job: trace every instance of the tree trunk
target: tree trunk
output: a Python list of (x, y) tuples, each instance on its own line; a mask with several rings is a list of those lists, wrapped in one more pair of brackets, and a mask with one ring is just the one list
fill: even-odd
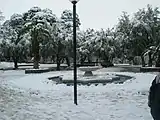
[(55, 55), (52, 55), (51, 58), (51, 62), (54, 63), (55, 63)]
[(156, 63), (156, 67), (160, 67), (160, 51), (158, 51), (158, 57)]
[(57, 59), (56, 57), (57, 69), (59, 72), (60, 68), (60, 59), (59, 54), (56, 55)]
[(70, 61), (68, 56), (66, 56), (65, 58), (66, 60), (66, 62), (69, 68), (70, 65)]
[(104, 52), (103, 55), (102, 60), (103, 60), (101, 64), (103, 67), (108, 67), (109, 65), (109, 61), (108, 57)]
[(61, 62), (60, 57), (61, 45), (61, 41), (59, 39), (58, 44), (58, 45), (56, 57), (57, 69), (59, 72), (60, 68), (60, 63), (61, 65), (60, 60)]
[(88, 57), (88, 63), (91, 63), (93, 61), (90, 59), (90, 55), (88, 55), (87, 59)]
[(47, 60), (48, 58), (44, 56), (42, 57), (41, 58), (43, 64), (47, 63)]
[(145, 60), (143, 55), (141, 55), (142, 67), (145, 67)]
[(14, 64), (14, 69), (18, 69), (18, 59), (15, 55), (13, 58)]
[(35, 69), (39, 69), (39, 61), (34, 59), (34, 64), (33, 68)]
[(86, 56), (82, 56), (81, 54), (80, 63), (81, 65), (84, 64), (85, 59), (86, 61)]
[(84, 64), (85, 59), (86, 61), (86, 56), (81, 55), (80, 61), (81, 65)]
[(39, 56), (40, 55), (36, 54), (34, 56), (34, 64), (33, 68), (35, 69), (39, 69)]
[(150, 51), (148, 54), (149, 59), (148, 64), (149, 67), (152, 67), (152, 55)]
[(14, 51), (13, 52), (13, 56), (12, 57), (14, 64), (14, 69), (18, 69), (18, 54), (17, 56), (18, 52), (17, 54), (18, 51), (16, 50)]
[(39, 51), (40, 47), (39, 49), (40, 45), (39, 47), (39, 42), (36, 35), (37, 31), (35, 34), (34, 32), (34, 39), (32, 41), (32, 49), (34, 57), (34, 64), (33, 68), (35, 69), (39, 69), (39, 62), (40, 58)]

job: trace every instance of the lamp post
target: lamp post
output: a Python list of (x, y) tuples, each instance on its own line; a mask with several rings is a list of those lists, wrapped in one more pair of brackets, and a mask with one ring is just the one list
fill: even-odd
[(80, 0), (70, 0), (73, 5), (73, 44), (74, 48), (73, 46), (74, 60), (74, 104), (78, 105), (77, 104), (77, 71), (76, 56), (76, 44), (77, 46), (76, 37), (76, 3)]

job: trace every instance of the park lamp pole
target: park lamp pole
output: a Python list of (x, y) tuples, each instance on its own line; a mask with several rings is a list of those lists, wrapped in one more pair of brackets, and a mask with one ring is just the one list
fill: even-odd
[(78, 105), (77, 104), (77, 70), (76, 55), (76, 44), (77, 46), (76, 37), (76, 3), (80, 0), (70, 0), (70, 1), (73, 5), (73, 47), (74, 45), (73, 49), (74, 57), (73, 56), (74, 60), (74, 66), (73, 64), (74, 68), (74, 104)]

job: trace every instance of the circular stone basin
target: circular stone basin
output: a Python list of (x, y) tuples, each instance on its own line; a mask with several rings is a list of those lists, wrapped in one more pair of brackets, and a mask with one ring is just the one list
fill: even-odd
[(98, 66), (89, 66), (87, 67), (79, 67), (80, 72), (81, 71), (82, 71), (86, 72), (84, 74), (84, 76), (93, 76), (92, 70), (93, 71), (95, 71), (102, 68)]
[[(108, 83), (116, 83), (114, 84), (118, 83), (120, 84), (125, 82), (127, 80), (132, 79), (132, 77), (124, 75), (113, 74), (103, 73), (99, 72), (101, 73), (96, 73), (95, 75), (91, 76), (85, 76), (82, 74), (78, 74), (77, 77), (77, 84), (80, 85), (88, 85), (95, 84), (95, 85), (100, 83), (104, 85)], [(61, 76), (56, 76), (49, 79), (51, 80), (55, 82), (57, 83), (55, 84), (62, 84), (73, 85), (74, 83), (73, 77), (71, 73), (71, 75), (67, 74), (65, 74)]]

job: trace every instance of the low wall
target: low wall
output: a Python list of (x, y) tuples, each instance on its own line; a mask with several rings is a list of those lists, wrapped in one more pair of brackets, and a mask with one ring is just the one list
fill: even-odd
[[(55, 67), (50, 68), (38, 69), (27, 69), (25, 70), (25, 74), (29, 74), (38, 73), (43, 73), (47, 72), (56, 71), (58, 69)], [(66, 66), (62, 66), (61, 65), (60, 70), (68, 70), (70, 69)]]
[(160, 72), (160, 67), (141, 67), (140, 70), (140, 72)]
[(116, 65), (112, 68), (121, 68), (123, 69), (119, 71), (122, 72), (133, 72), (137, 73), (140, 72), (140, 68), (142, 68), (140, 66), (136, 66), (126, 65)]

